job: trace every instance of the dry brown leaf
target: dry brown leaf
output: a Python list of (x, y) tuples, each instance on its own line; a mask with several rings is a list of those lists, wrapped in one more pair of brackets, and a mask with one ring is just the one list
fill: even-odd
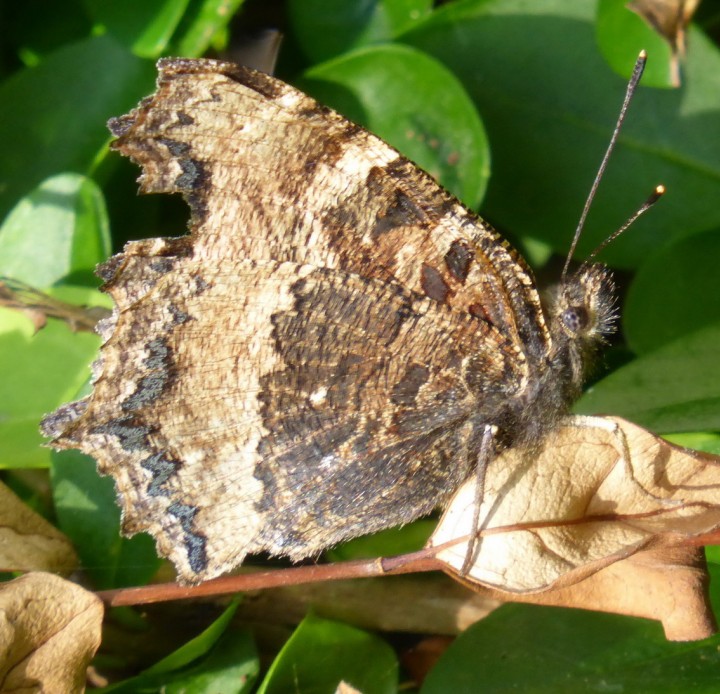
[(680, 86), (679, 62), (684, 59), (686, 51), (686, 30), (699, 4), (699, 0), (631, 0), (626, 6), (641, 17), (663, 38), (669, 43), (672, 51), (671, 63), (670, 67), (672, 84)]
[(430, 636), (424, 638), (411, 648), (401, 653), (400, 661), (404, 670), (408, 673), (414, 684), (419, 685), (423, 683), (426, 677), (453, 642), (453, 638), (446, 636)]
[[(704, 568), (698, 568), (695, 548), (678, 550), (683, 544), (720, 526), (720, 458), (680, 448), (620, 418), (579, 418), (572, 418), (551, 437), (533, 460), (525, 460), (518, 450), (508, 450), (490, 465), (480, 517), (483, 534), (465, 582), (502, 592), (502, 598), (600, 609), (661, 619), (672, 638), (695, 638), (701, 631), (705, 637), (714, 626), (707, 612)], [(459, 574), (467, 551), (467, 537), (472, 527), (473, 479), (458, 491), (429, 542), (451, 573)], [(549, 598), (537, 594), (571, 587), (572, 591)], [(628, 562), (614, 563), (648, 549)], [(651, 604), (662, 599), (671, 605)]]
[(709, 637), (718, 630), (707, 593), (709, 580), (702, 548), (679, 546), (643, 551), (610, 565), (577, 584), (537, 594), (514, 597), (513, 601), (568, 607), (576, 607), (658, 620), (662, 622), (667, 640), (678, 641), (700, 640)]
[(67, 575), (75, 569), (78, 563), (77, 556), (69, 539), (25, 504), (9, 489), (0, 482), (0, 569), (7, 571), (50, 571)]
[(86, 669), (100, 643), (103, 612), (102, 603), (95, 595), (72, 583), (51, 574), (43, 573), (32, 573), (0, 586), (0, 690), (16, 692), (43, 692), (51, 694), (83, 691), (85, 686)]

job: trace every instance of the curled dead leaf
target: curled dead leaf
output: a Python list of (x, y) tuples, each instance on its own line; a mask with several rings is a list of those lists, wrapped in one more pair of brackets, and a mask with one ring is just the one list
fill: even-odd
[(678, 641), (700, 640), (709, 637), (718, 630), (707, 592), (709, 580), (703, 549), (680, 546), (641, 551), (623, 560), (614, 563), (576, 584), (537, 594), (517, 597), (513, 601), (568, 607), (575, 607), (658, 620), (662, 622), (667, 640)]
[(84, 690), (87, 666), (100, 644), (103, 613), (102, 603), (95, 595), (72, 583), (51, 574), (43, 573), (31, 573), (0, 586), (0, 691), (78, 692)]
[[(559, 428), (532, 460), (526, 460), (519, 450), (508, 450), (490, 465), (480, 516), (482, 533), (468, 574), (460, 577), (466, 584), (488, 588), (500, 599), (575, 606), (656, 618), (664, 622), (669, 639), (702, 638), (715, 630), (706, 597), (707, 575), (692, 542), (720, 526), (720, 458), (680, 448), (620, 418), (578, 417)], [(449, 573), (459, 576), (466, 554), (473, 516), (474, 480), (470, 480), (457, 492), (429, 542)]]
[(68, 574), (76, 568), (78, 561), (77, 556), (69, 539), (53, 526), (19, 499), (10, 489), (0, 482), (0, 567), (6, 571), (49, 571), (64, 574)]

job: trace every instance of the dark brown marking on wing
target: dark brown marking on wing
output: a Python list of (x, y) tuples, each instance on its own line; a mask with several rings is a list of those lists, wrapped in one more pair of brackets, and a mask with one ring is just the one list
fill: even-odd
[(332, 109), (321, 103), (316, 102), (311, 106), (302, 108), (298, 113), (299, 118), (305, 119), (309, 121), (323, 121), (332, 113)]
[(428, 297), (441, 303), (445, 303), (452, 292), (450, 288), (438, 270), (426, 263), (423, 263), (421, 273), (421, 283), (422, 289)]
[(112, 134), (116, 137), (122, 137), (136, 125), (137, 119), (137, 112), (143, 108), (147, 109), (153, 101), (153, 97), (145, 97), (138, 105), (135, 110), (127, 114), (109, 119), (107, 125)]
[(466, 281), (473, 260), (474, 254), (467, 242), (461, 239), (455, 239), (452, 243), (444, 258), (446, 264), (448, 269), (455, 279), (462, 283)]
[(183, 126), (189, 126), (195, 124), (195, 119), (184, 111), (178, 110), (176, 114), (179, 124)]
[(421, 208), (416, 205), (410, 197), (401, 190), (396, 190), (388, 208), (377, 216), (375, 224), (371, 232), (372, 237), (375, 238), (398, 227), (417, 226), (422, 226), (427, 225), (429, 220)]
[(192, 192), (203, 187), (207, 183), (208, 177), (207, 171), (202, 162), (191, 157), (192, 147), (187, 143), (178, 141), (167, 138), (158, 138), (158, 142), (165, 145), (170, 153), (177, 161), (182, 171), (175, 180), (175, 186), (179, 191)]
[[(305, 179), (307, 186), (312, 181), (311, 177), (317, 169), (318, 165), (323, 164), (327, 166), (332, 166), (345, 154), (346, 143), (354, 138), (362, 128), (352, 123), (348, 122), (344, 128), (338, 132), (335, 138), (318, 138), (314, 144), (314, 148), (309, 152), (307, 157), (302, 163), (302, 169), (305, 175)], [(326, 117), (323, 111), (316, 112), (315, 109), (309, 109), (308, 112), (321, 116)], [(321, 119), (318, 125), (322, 125)]]
[(192, 290), (192, 295), (196, 297), (200, 295), (209, 289), (210, 285), (204, 278), (199, 275), (195, 275), (193, 279), (194, 283), (194, 286)]
[(183, 531), (185, 544), (187, 549), (188, 561), (191, 570), (198, 574), (202, 573), (207, 567), (208, 563), (206, 547), (207, 543), (206, 537), (196, 529), (194, 519), (198, 510), (196, 507), (178, 502), (174, 502), (168, 506), (168, 513), (177, 518)]
[(180, 461), (172, 459), (165, 451), (161, 451), (145, 458), (140, 463), (141, 467), (149, 471), (153, 477), (148, 485), (147, 491), (150, 496), (170, 496), (171, 492), (165, 486), (172, 476), (176, 474), (177, 470), (181, 465)]
[(173, 327), (177, 325), (182, 325), (193, 318), (188, 313), (184, 311), (174, 304), (168, 304), (168, 310), (172, 317)]
[(150, 260), (149, 265), (150, 269), (161, 275), (169, 273), (173, 268), (179, 258), (173, 257), (162, 257)]
[(430, 372), (427, 366), (419, 364), (411, 364), (407, 369), (403, 376), (394, 387), (391, 394), (390, 399), (393, 404), (405, 407), (408, 407), (413, 405), (420, 389), (428, 380)]
[(338, 134), (339, 138), (345, 142), (353, 140), (358, 134), (366, 132), (362, 127), (352, 122), (347, 121), (342, 129)]
[(131, 452), (150, 450), (147, 437), (153, 429), (145, 423), (139, 417), (128, 415), (128, 416), (112, 419), (100, 425), (91, 428), (90, 433), (105, 434), (113, 436), (117, 438), (120, 446), (126, 451)]
[(95, 273), (106, 283), (110, 282), (115, 276), (119, 269), (123, 264), (125, 260), (125, 256), (122, 254), (118, 254), (112, 256), (104, 262), (96, 266)]
[(449, 213), (458, 202), (450, 195), (430, 176), (404, 157), (400, 156), (385, 166), (387, 173), (401, 185), (407, 186), (408, 191), (415, 190), (418, 199), (422, 201), (425, 214), (436, 221)]
[(43, 418), (40, 425), (41, 430), (44, 436), (55, 439), (65, 434), (69, 427), (82, 417), (82, 415), (88, 410), (89, 401), (88, 397), (77, 401), (64, 404)]
[(231, 79), (255, 91), (268, 99), (275, 99), (282, 94), (282, 83), (264, 74), (242, 66), (223, 63), (221, 66), (221, 72)]
[(468, 308), (469, 313), (474, 317), (479, 319), (493, 326), (493, 321), (483, 305), (479, 303), (473, 303)]
[[(273, 512), (273, 521), (263, 527), (257, 546), (296, 558), (348, 538), (390, 524), (407, 522), (438, 505), (468, 472), (473, 461), (465, 446), (472, 428), (464, 425), (473, 407), (458, 371), (463, 348), (453, 351), (457, 343), (449, 334), (456, 329), (470, 342), (474, 333), (470, 318), (459, 318), (444, 330), (425, 314), (438, 310), (437, 320), (451, 318), (451, 312), (398, 285), (317, 269), (292, 285), (293, 308), (272, 315), (274, 350), (281, 358), (280, 366), (259, 378), (262, 428), (267, 432), (256, 449), (262, 460), (253, 473), (264, 489), (257, 506), (259, 512)], [(420, 339), (432, 353), (416, 358), (409, 352)], [(293, 489), (293, 503), (287, 503), (287, 489)]]

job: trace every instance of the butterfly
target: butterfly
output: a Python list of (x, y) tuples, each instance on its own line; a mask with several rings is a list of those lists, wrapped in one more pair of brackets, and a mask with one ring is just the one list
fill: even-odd
[(155, 537), (159, 553), (174, 562), (181, 582), (198, 583), (239, 566), (248, 553), (265, 552), (297, 560), (359, 535), (410, 522), (444, 504), (468, 477), (478, 477), (507, 446), (533, 450), (561, 420), (580, 391), (588, 359), (612, 328), (615, 298), (611, 274), (602, 264), (585, 263), (574, 273), (566, 272), (545, 308), (528, 265), (497, 232), (388, 144), (274, 77), (238, 65), (210, 60), (162, 59), (156, 93), (128, 114), (110, 121), (114, 149), (141, 165), (143, 193), (181, 192), (191, 207), (190, 235), (131, 242), (97, 270), (115, 304), (113, 315), (98, 325), (103, 344), (94, 371), (93, 393), (46, 416), (42, 427), (56, 449), (75, 448), (96, 457), (100, 472), (115, 478), (126, 535), (146, 530)]

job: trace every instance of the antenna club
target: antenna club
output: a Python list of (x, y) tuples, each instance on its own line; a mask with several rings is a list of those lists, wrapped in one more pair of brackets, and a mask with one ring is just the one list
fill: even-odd
[(659, 183), (654, 190), (648, 198), (643, 206), (643, 210), (653, 205), (665, 194), (666, 190), (665, 186)]
[(646, 61), (647, 59), (647, 51), (644, 49), (643, 49), (639, 52), (638, 59), (641, 60)]

